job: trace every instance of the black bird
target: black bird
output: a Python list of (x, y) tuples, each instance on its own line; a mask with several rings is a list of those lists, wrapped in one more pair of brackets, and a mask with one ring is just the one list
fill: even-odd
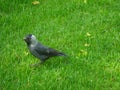
[[(39, 63), (39, 64), (42, 63), (44, 62), (51, 57), (60, 56), (65, 56), (67, 55), (63, 53), (51, 48), (44, 46), (38, 41), (34, 35), (31, 34), (27, 34), (29, 35), (26, 35), (24, 39), (26, 43), (28, 48), (32, 55), (36, 57), (42, 61)], [(35, 66), (38, 65), (38, 64), (36, 64), (35, 65)]]

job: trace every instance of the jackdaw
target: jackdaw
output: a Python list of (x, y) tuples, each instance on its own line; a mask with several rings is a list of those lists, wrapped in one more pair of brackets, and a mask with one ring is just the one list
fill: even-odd
[[(67, 55), (63, 53), (51, 48), (44, 46), (38, 41), (34, 35), (30, 34), (26, 35), (24, 39), (31, 54), (41, 60), (41, 62), (39, 64), (44, 62), (51, 57), (58, 56), (65, 56)], [(35, 65), (36, 67), (36, 64)]]

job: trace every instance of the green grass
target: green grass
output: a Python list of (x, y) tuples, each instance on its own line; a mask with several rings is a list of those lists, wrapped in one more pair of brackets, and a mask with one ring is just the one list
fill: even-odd
[[(32, 0), (0, 0), (0, 90), (61, 90), (120, 90), (120, 4), (120, 0), (86, 0), (86, 4), (84, 0), (40, 0), (40, 5), (32, 5)], [(38, 38), (40, 42), (47, 46), (52, 47), (64, 52), (69, 55), (68, 59), (62, 57), (58, 57), (52, 58), (42, 65), (38, 67), (32, 68), (31, 69), (30, 65), (40, 61), (32, 56), (29, 52), (25, 43), (22, 39), (27, 33), (32, 33)], [(86, 47), (85, 44), (90, 44), (90, 46)], [(90, 35), (86, 36), (88, 32)], [(65, 62), (69, 60), (69, 63)]]

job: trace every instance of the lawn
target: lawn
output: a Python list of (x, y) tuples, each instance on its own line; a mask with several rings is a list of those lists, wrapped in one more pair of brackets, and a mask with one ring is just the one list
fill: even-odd
[[(39, 0), (39, 4), (32, 4), (33, 0), (0, 0), (0, 90), (120, 90), (120, 0)], [(38, 67), (30, 67), (30, 65), (39, 62), (39, 60), (31, 55), (23, 39), (24, 36), (29, 33), (34, 34), (42, 44), (56, 49), (65, 53), (70, 57), (64, 58), (66, 57), (55, 57), (50, 59), (43, 64)]]

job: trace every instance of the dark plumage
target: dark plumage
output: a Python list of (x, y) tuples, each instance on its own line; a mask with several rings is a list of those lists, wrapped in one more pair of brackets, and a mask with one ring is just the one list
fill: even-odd
[(36, 57), (41, 60), (41, 63), (45, 62), (45, 61), (51, 57), (58, 56), (67, 56), (63, 53), (48, 47), (44, 46), (39, 42), (38, 41), (34, 35), (30, 34), (28, 34), (24, 39), (28, 47), (28, 48), (32, 55)]

